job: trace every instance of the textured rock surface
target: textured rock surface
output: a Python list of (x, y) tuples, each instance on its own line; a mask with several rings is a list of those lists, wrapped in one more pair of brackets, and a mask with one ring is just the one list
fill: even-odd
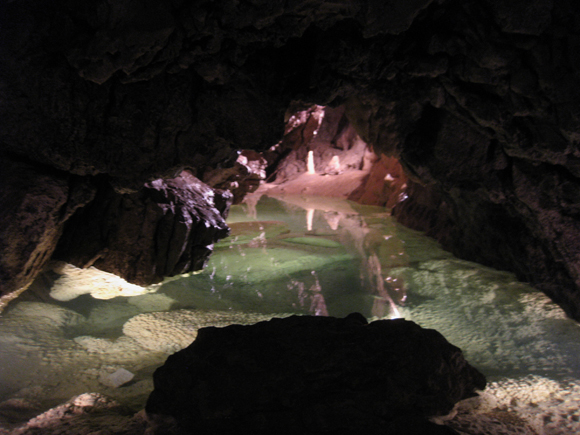
[(237, 428), (243, 427), (254, 433), (351, 433), (361, 431), (368, 433), (387, 433), (392, 427), (398, 427), (402, 435), (408, 433), (399, 420), (403, 415), (406, 422), (448, 413), (458, 401), (485, 387), (485, 378), (465, 361), (459, 349), (451, 345), (436, 331), (423, 329), (413, 323), (402, 320), (378, 321), (368, 324), (362, 315), (351, 315), (344, 319), (325, 317), (296, 316), (264, 322), (249, 326), (234, 325), (224, 328), (206, 328), (199, 331), (196, 341), (189, 347), (169, 357), (165, 365), (157, 370), (154, 375), (155, 389), (147, 402), (146, 413), (171, 415), (187, 430), (197, 433), (235, 433)]
[(69, 435), (87, 433), (91, 433), (96, 429), (99, 433), (101, 429), (113, 434), (138, 434), (143, 433), (143, 428), (147, 423), (137, 416), (132, 419), (130, 411), (113, 400), (97, 393), (88, 393), (73, 397), (69, 401), (50, 410), (32, 419), (26, 424), (10, 432), (13, 435), (29, 435), (54, 434)]
[(123, 325), (123, 333), (137, 342), (145, 349), (170, 354), (189, 346), (196, 337), (199, 329), (212, 325), (217, 326), (226, 326), (234, 323), (241, 324), (248, 324), (270, 319), (271, 316), (251, 313), (241, 314), (237, 312), (209, 312), (198, 310), (175, 310), (168, 312), (161, 312), (145, 313), (134, 316)]
[(55, 249), (63, 228), (64, 223), (77, 208), (89, 202), (94, 194), (94, 190), (79, 178), (51, 168), (36, 166), (26, 162), (14, 160), (7, 156), (1, 156), (2, 166), (0, 170), (0, 242), (0, 294), (19, 288), (29, 283), (42, 268)]
[[(305, 110), (297, 112), (288, 120), (284, 136), (281, 142), (264, 153), (270, 163), (271, 177), (276, 179), (266, 187), (269, 194), (284, 195), (307, 195), (342, 197), (362, 204), (384, 206), (391, 208), (400, 201), (405, 190), (407, 180), (402, 168), (397, 159), (385, 155), (377, 156), (359, 136), (345, 114), (344, 106), (335, 108), (314, 106)], [(311, 152), (315, 175), (307, 174), (307, 161)]]
[(184, 170), (177, 178), (165, 180), (155, 180), (147, 184), (140, 192), (133, 194), (118, 194), (110, 188), (101, 189), (93, 202), (70, 219), (55, 256), (79, 267), (93, 266), (101, 270), (119, 275), (131, 283), (145, 285), (161, 281), (164, 277), (202, 269), (217, 240), (230, 233), (223, 216), (229, 206), (226, 201), (231, 200), (230, 192), (216, 192)]
[[(432, 232), (458, 255), (513, 270), (545, 291), (576, 318), (580, 318), (580, 223), (578, 218), (580, 198), (580, 111), (577, 103), (580, 97), (580, 3), (569, 0), (522, 2), (440, 0), (390, 1), (277, 1), (117, 2), (113, 5), (97, 0), (79, 3), (30, 0), (1, 3), (0, 140), (2, 150), (83, 178), (99, 176), (119, 192), (136, 191), (153, 179), (173, 177), (186, 166), (201, 180), (207, 171), (234, 166), (237, 149), (266, 150), (282, 138), (287, 108), (347, 104), (347, 114), (360, 136), (376, 150), (399, 157), (408, 174), (440, 195), (441, 200), (432, 210), (445, 209), (452, 228)], [(9, 274), (20, 283), (30, 276), (25, 262), (15, 262)], [(45, 237), (35, 238), (28, 250), (33, 257)], [(32, 232), (45, 235), (40, 223)], [(43, 212), (30, 209), (31, 220)], [(51, 249), (42, 249), (41, 257), (48, 257)]]
[(261, 153), (251, 150), (244, 150), (239, 153), (238, 158), (232, 167), (223, 169), (217, 168), (204, 173), (203, 181), (212, 187), (231, 191), (234, 197), (232, 202), (237, 205), (243, 200), (244, 196), (257, 190), (262, 180), (266, 179), (266, 172), (267, 162)]

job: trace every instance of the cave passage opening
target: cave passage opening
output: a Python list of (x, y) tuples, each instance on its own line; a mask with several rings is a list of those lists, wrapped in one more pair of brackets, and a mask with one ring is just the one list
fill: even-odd
[(152, 373), (171, 354), (191, 344), (200, 327), (250, 323), (293, 314), (305, 314), (342, 317), (358, 311), (370, 320), (402, 317), (438, 331), (463, 350), (469, 362), (487, 375), (490, 382), (485, 398), (496, 406), (513, 412), (539, 430), (578, 431), (578, 410), (571, 405), (580, 395), (580, 366), (576, 357), (580, 349), (580, 328), (544, 294), (518, 280), (515, 275), (454, 257), (431, 238), (397, 223), (390, 211), (405, 199), (408, 179), (396, 157), (377, 156), (349, 124), (343, 108), (312, 107), (290, 115), (283, 140), (263, 153), (242, 149), (231, 171), (210, 171), (196, 175), (213, 187), (233, 191), (235, 204), (229, 209), (230, 236), (216, 243), (205, 270), (176, 276), (148, 288), (134, 285), (92, 267), (81, 269), (61, 262), (39, 276), (27, 291), (10, 303), (0, 319), (0, 425), (10, 428), (81, 393), (100, 392), (135, 411), (141, 410), (152, 388)]

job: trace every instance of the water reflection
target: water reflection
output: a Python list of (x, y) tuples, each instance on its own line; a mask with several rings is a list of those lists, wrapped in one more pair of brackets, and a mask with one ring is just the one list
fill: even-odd
[(175, 294), (178, 285), (198, 294), (206, 293), (220, 309), (242, 308), (262, 312), (295, 312), (307, 314), (343, 316), (353, 311), (358, 311), (369, 317), (390, 318), (400, 317), (398, 306), (405, 305), (406, 291), (403, 278), (390, 274), (393, 269), (408, 265), (404, 242), (397, 237), (394, 225), (389, 226), (387, 213), (382, 207), (366, 208), (362, 214), (353, 203), (329, 198), (296, 197), (272, 198), (252, 195), (243, 204), (232, 209), (229, 220), (232, 232), (229, 238), (217, 244), (206, 272), (169, 283), (161, 288), (161, 292)]
[[(294, 313), (343, 316), (357, 310), (369, 318), (388, 318), (401, 316), (438, 331), (464, 351), (467, 359), (493, 381), (489, 388), (504, 409), (515, 409), (522, 416), (534, 414), (552, 419), (554, 429), (544, 433), (580, 433), (580, 359), (580, 328), (543, 294), (517, 281), (513, 275), (455, 258), (431, 239), (396, 224), (384, 209), (323, 198), (286, 197), (281, 199), (254, 196), (231, 210), (228, 221), (232, 228), (232, 236), (218, 243), (204, 272), (172, 278), (136, 297), (132, 288), (120, 289), (115, 281), (103, 276), (82, 277), (80, 271), (65, 267), (57, 274), (42, 276), (0, 315), (0, 427), (9, 419), (24, 418), (23, 406), (31, 416), (85, 391), (99, 391), (139, 410), (152, 388), (151, 374), (172, 352), (190, 344), (200, 327), (255, 322)], [(115, 389), (100, 383), (99, 378), (122, 368), (136, 375), (132, 384)], [(539, 398), (540, 385), (548, 385), (549, 393)]]

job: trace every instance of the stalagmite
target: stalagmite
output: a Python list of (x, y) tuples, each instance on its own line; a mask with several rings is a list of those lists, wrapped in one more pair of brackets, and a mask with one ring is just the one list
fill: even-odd
[(314, 175), (315, 174), (314, 161), (313, 155), (313, 151), (309, 151), (308, 153), (307, 168), (307, 173), (310, 174)]

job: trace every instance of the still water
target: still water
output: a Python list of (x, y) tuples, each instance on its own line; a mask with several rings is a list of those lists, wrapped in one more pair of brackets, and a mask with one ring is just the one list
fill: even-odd
[[(357, 310), (371, 320), (402, 317), (441, 332), (450, 342), (463, 349), (468, 361), (488, 376), (487, 407), (515, 413), (539, 433), (554, 434), (580, 433), (580, 328), (543, 294), (516, 280), (514, 275), (455, 258), (433, 240), (397, 224), (385, 209), (325, 198), (299, 197), (274, 198), (250, 197), (245, 204), (232, 207), (228, 220), (233, 232), (229, 238), (219, 242), (204, 272), (169, 279), (160, 285), (145, 289), (121, 286), (113, 277), (92, 276), (93, 271), (82, 271), (66, 266), (42, 276), (0, 315), (0, 427), (9, 427), (84, 392), (100, 392), (136, 410), (141, 409), (152, 386), (151, 373), (172, 353), (190, 344), (200, 327), (254, 322), (292, 313), (341, 316)], [(110, 376), (123, 368), (135, 377), (121, 386), (116, 385)]]

